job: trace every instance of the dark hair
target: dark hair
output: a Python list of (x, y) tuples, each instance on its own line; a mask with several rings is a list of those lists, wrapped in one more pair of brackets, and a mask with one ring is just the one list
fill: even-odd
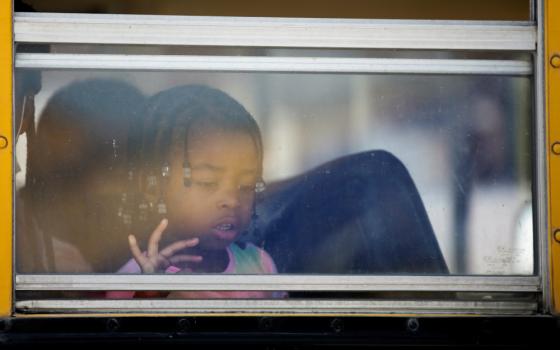
[(258, 125), (249, 112), (238, 102), (227, 94), (220, 90), (202, 85), (185, 85), (172, 88), (158, 93), (149, 100), (146, 110), (146, 120), (142, 151), (143, 165), (152, 171), (159, 172), (171, 150), (173, 140), (181, 139), (185, 148), (185, 161), (187, 161), (186, 156), (187, 138), (193, 127), (207, 126), (230, 132), (241, 132), (249, 134), (254, 141), (257, 152), (259, 167), (259, 174), (262, 174), (263, 149), (261, 135)]
[[(107, 79), (90, 79), (72, 83), (58, 90), (48, 101), (39, 120), (36, 134), (28, 144), (28, 155), (26, 183), (30, 185), (59, 178), (72, 179), (81, 177), (92, 167), (109, 166), (109, 161), (116, 155), (112, 154), (114, 146), (122, 149), (124, 145), (138, 139), (136, 129), (144, 99), (140, 91), (128, 84), (120, 81)], [(73, 151), (79, 156), (73, 159), (67, 156)], [(59, 147), (56, 142), (60, 143), (62, 138), (65, 147)], [(120, 160), (124, 159), (122, 154), (118, 154)]]

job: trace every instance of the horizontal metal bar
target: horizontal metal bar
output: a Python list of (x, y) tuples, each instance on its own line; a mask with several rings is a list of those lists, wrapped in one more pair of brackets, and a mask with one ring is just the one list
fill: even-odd
[(16, 278), (16, 290), (202, 290), (242, 290), (295, 291), (482, 291), (505, 292), (535, 292), (540, 290), (540, 280), (537, 276), (517, 277), (474, 277), (452, 276), (384, 276), (348, 275), (230, 275), (133, 275), (118, 274), (104, 275), (99, 274), (91, 275), (26, 275), (18, 274)]
[(386, 73), (429, 74), (481, 74), (504, 75), (532, 75), (532, 66), (530, 62), (509, 60), (419, 59), (339, 58), (291, 57), (190, 56), (138, 55), (78, 54), (39, 54), (21, 53), (16, 55), (16, 68), (43, 69), (86, 69), (119, 70), (209, 71), (244, 72), (291, 72), (336, 73)]
[(384, 20), (322, 19), (178, 16), (123, 15), (52, 13), (16, 13), (14, 17), (15, 42), (114, 44), (167, 45), (228, 46), (273, 47), (358, 48), (481, 50), (509, 50), (532, 51), (536, 49), (536, 29), (533, 22), (486, 22), (482, 21)]
[(448, 301), (414, 301), (392, 300), (259, 300), (238, 299), (234, 300), (161, 300), (134, 299), (130, 300), (32, 300), (16, 302), (16, 311), (23, 313), (132, 313), (137, 312), (148, 313), (252, 313), (307, 314), (343, 313), (348, 314), (397, 314), (402, 313), (427, 314), (510, 315), (521, 315), (534, 314), (537, 309), (537, 303), (533, 302)]

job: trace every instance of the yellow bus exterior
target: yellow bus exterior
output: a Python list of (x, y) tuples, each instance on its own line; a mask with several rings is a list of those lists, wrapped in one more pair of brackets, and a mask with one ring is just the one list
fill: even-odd
[(546, 76), (545, 93), (547, 104), (546, 117), (548, 124), (548, 153), (549, 172), (548, 176), (549, 182), (549, 217), (551, 257), (550, 278), (553, 300), (553, 309), (556, 314), (560, 313), (560, 101), (558, 97), (560, 89), (560, 1), (550, 0), (546, 2), (545, 15), (545, 31), (546, 53), (545, 58)]
[[(14, 317), (14, 271), (13, 264), (14, 254), (13, 245), (14, 205), (13, 182), (13, 116), (13, 73), (14, 69), (13, 58), (13, 6), (11, 1), (1, 1), (0, 6), (0, 214), (1, 218), (0, 223), (0, 318)], [(549, 0), (544, 2), (545, 21), (544, 26), (545, 46), (545, 87), (548, 173), (548, 221), (549, 233), (550, 275), (544, 277), (550, 279), (550, 290), (552, 298), (552, 314), (560, 314), (560, 101), (558, 97), (560, 93), (560, 1)], [(96, 316), (111, 316), (100, 314)]]
[(12, 163), (12, 125), (13, 73), (13, 57), (12, 24), (13, 20), (12, 1), (3, 1), (0, 6), (0, 130), (0, 211), (2, 218), (0, 225), (0, 318), (12, 315), (13, 293), (13, 255), (12, 232), (13, 222)]

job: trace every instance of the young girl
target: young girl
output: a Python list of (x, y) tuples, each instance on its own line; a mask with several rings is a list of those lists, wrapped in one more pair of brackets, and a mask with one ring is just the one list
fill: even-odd
[[(189, 85), (172, 88), (159, 93), (150, 99), (147, 107), (145, 131), (141, 157), (142, 169), (140, 169), (143, 197), (140, 201), (139, 220), (148, 221), (151, 207), (163, 219), (149, 237), (145, 253), (135, 235), (129, 235), (128, 239), (133, 259), (120, 269), (119, 273), (215, 273), (248, 274), (276, 273), (274, 262), (265, 251), (251, 244), (239, 244), (235, 241), (248, 227), (255, 214), (255, 195), (265, 189), (262, 177), (263, 148), (259, 128), (250, 114), (236, 101), (222, 91), (199, 85)], [(239, 298), (256, 298), (273, 297), (274, 293), (264, 292), (173, 292), (166, 296), (176, 298), (199, 298), (216, 297)], [(133, 297), (132, 292), (111, 292), (108, 297)]]

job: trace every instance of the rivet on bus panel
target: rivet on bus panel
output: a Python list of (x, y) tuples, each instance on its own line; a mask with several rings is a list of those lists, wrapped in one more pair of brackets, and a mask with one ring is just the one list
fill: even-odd
[(552, 145), (551, 149), (552, 147), (552, 153), (556, 155), (560, 155), (560, 142), (556, 142)]
[(553, 234), (553, 236), (554, 240), (558, 243), (560, 243), (560, 229), (556, 229)]
[(0, 149), (3, 149), (7, 147), (8, 145), (8, 140), (5, 136), (1, 136), (0, 134)]
[(560, 55), (556, 54), (555, 54), (551, 57), (550, 62), (550, 64), (555, 68), (559, 68), (560, 66)]

